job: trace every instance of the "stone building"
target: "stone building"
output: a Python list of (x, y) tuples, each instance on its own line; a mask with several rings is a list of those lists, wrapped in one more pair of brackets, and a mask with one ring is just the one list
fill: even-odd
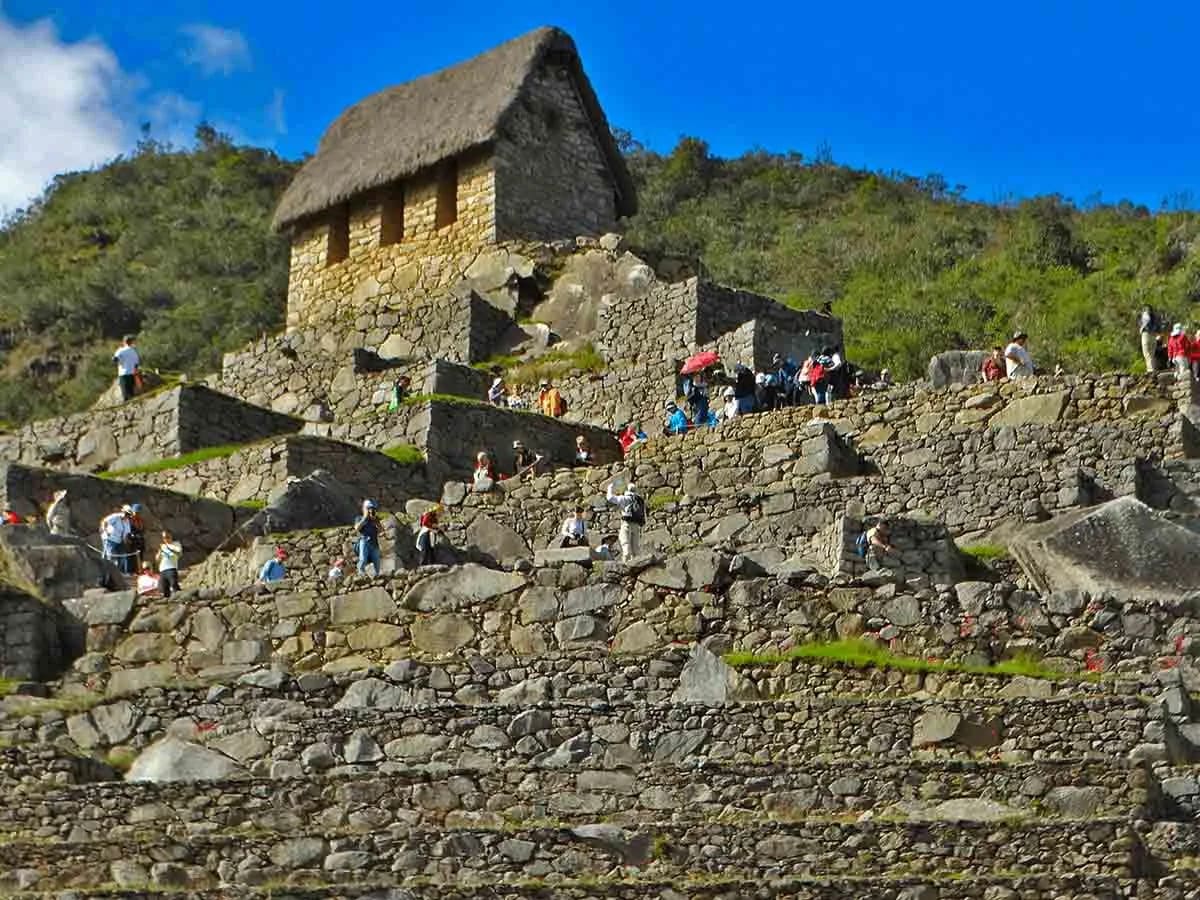
[(282, 199), (273, 224), (292, 235), (288, 306), (288, 330), (353, 315), (352, 309), (394, 304), (398, 326), (430, 320), (419, 300), (455, 284), (480, 248), (511, 241), (548, 241), (611, 232), (619, 218), (637, 211), (633, 184), (571, 38), (556, 28), (540, 28), (465, 62), (372, 95), (346, 110), (326, 131), (313, 158), (303, 166)]

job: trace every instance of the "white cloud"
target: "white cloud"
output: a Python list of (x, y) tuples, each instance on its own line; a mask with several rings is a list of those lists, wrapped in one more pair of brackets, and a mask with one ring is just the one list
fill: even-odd
[(0, 9), (0, 120), (0, 215), (21, 208), (38, 195), (55, 174), (91, 167), (118, 154), (128, 145), (128, 130), (113, 108), (128, 83), (113, 52), (97, 39), (68, 43), (62, 40), (48, 19), (21, 26), (6, 19)]
[(197, 67), (207, 76), (219, 74), (228, 76), (241, 69), (249, 69), (251, 62), (250, 48), (245, 38), (239, 31), (209, 24), (195, 23), (184, 26), (181, 30), (190, 40), (191, 44), (184, 52), (183, 57), (186, 62)]
[(268, 122), (277, 134), (287, 134), (287, 126), (285, 108), (285, 93), (282, 89), (276, 88), (271, 101), (268, 105), (266, 110)]

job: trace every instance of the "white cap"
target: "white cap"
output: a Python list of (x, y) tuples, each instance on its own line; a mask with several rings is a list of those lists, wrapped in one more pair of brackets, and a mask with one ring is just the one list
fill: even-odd
[(1171, 335), (1176, 336), (1183, 333), (1184, 329), (1181, 323), (1175, 323), (1171, 330)]

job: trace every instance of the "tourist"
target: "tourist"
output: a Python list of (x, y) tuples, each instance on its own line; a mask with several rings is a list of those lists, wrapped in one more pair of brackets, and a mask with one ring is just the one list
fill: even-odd
[(734, 379), (734, 391), (737, 401), (739, 414), (753, 413), (755, 409), (755, 375), (748, 367), (740, 363), (735, 366)]
[(357, 571), (359, 575), (366, 574), (367, 565), (373, 566), (376, 578), (381, 574), (381, 554), (379, 541), (380, 529), (377, 504), (374, 500), (366, 499), (362, 505), (362, 514), (355, 520), (354, 529), (358, 536), (355, 545), (357, 560)]
[(1191, 342), (1182, 324), (1177, 322), (1172, 326), (1167, 345), (1168, 363), (1181, 373), (1190, 371), (1190, 362)]
[(779, 354), (773, 354), (772, 364), (776, 371), (777, 384), (780, 394), (780, 400), (783, 405), (791, 406), (796, 404), (796, 383), (795, 379), (799, 368), (791, 356), (784, 358)]
[(809, 391), (814, 403), (818, 405), (828, 405), (832, 403), (832, 394), (826, 372), (826, 363), (830, 361), (828, 357), (822, 354), (817, 354), (812, 357), (807, 366)]
[(756, 407), (761, 411), (771, 411), (777, 407), (778, 393), (778, 386), (777, 377), (774, 372), (762, 371), (755, 374)]
[(514, 440), (512, 445), (514, 460), (514, 475), (522, 475), (524, 471), (532, 469), (536, 465), (540, 458), (527, 449), (521, 440)]
[(1162, 335), (1156, 335), (1155, 340), (1154, 355), (1156, 371), (1165, 371), (1169, 366), (1169, 359), (1165, 343)]
[(590, 465), (593, 461), (593, 454), (585, 435), (578, 435), (576, 439), (575, 456), (575, 465)]
[(492, 369), (493, 379), (487, 393), (488, 402), (497, 406), (506, 406), (508, 391), (503, 379), (502, 372), (497, 366)]
[(344, 577), (346, 562), (344, 558), (340, 557), (334, 560), (327, 574), (327, 580), (334, 581), (338, 581)]
[(391, 395), (388, 407), (389, 411), (397, 411), (408, 397), (410, 392), (411, 379), (406, 375), (401, 375), (393, 384)]
[(873, 527), (868, 528), (861, 533), (855, 543), (856, 553), (864, 559), (868, 569), (877, 569), (883, 567), (882, 556), (896, 552), (895, 548), (890, 541), (890, 529), (886, 519), (880, 518)]
[(648, 436), (642, 431), (639, 424), (631, 422), (622, 426), (619, 430), (619, 436), (618, 438), (623, 454), (628, 452), (630, 448), (636, 444), (644, 442), (648, 440)]
[(142, 506), (136, 502), (129, 506), (131, 512), (129, 519), (129, 531), (126, 541), (127, 551), (131, 554), (132, 564), (136, 570), (140, 571), (143, 567), (146, 546), (145, 531), (145, 523), (141, 516)]
[(983, 360), (982, 367), (982, 377), (985, 382), (995, 382), (1003, 379), (1005, 375), (1004, 356), (1004, 349), (1000, 346), (995, 346), (987, 357)]
[(828, 346), (823, 348), (820, 356), (824, 357), (825, 375), (828, 385), (826, 393), (826, 404), (831, 406), (833, 399), (845, 399), (849, 393), (848, 388), (849, 380), (847, 376), (850, 368), (839, 348)]
[(136, 591), (139, 596), (143, 596), (156, 593), (160, 587), (160, 580), (154, 573), (148, 564), (137, 571), (136, 584)]
[(1200, 381), (1200, 327), (1198, 327), (1189, 344), (1189, 348), (1188, 359), (1192, 377)]
[(66, 501), (67, 489), (61, 489), (54, 492), (51, 502), (45, 514), (45, 521), (51, 535), (62, 536), (69, 535), (71, 527), (69, 506)]
[(560, 533), (559, 546), (564, 548), (584, 546), (588, 546), (585, 508), (580, 505), (575, 505), (573, 514), (564, 520)]
[(180, 583), (178, 569), (182, 553), (182, 545), (174, 540), (172, 534), (168, 531), (162, 531), (160, 537), (160, 543), (157, 555), (157, 560), (159, 572), (158, 579), (158, 587), (164, 598), (169, 599), (173, 593), (180, 592)]
[(482, 451), (477, 454), (477, 460), (472, 481), (472, 491), (478, 493), (484, 493), (492, 490), (497, 479), (495, 470), (488, 453)]
[(418, 566), (434, 565), (434, 552), (436, 537), (440, 529), (439, 514), (441, 510), (441, 504), (436, 504), (420, 515), (418, 523), (418, 532), (416, 540), (416, 547), (419, 553)]
[(102, 558), (112, 561), (123, 574), (130, 575), (135, 571), (132, 565), (132, 556), (126, 552), (126, 544), (130, 531), (130, 519), (134, 513), (130, 506), (124, 505), (121, 509), (106, 516), (100, 521), (100, 535), (102, 543)]
[(613, 483), (609, 482), (606, 492), (607, 501), (618, 508), (621, 514), (621, 524), (618, 536), (624, 562), (628, 563), (640, 555), (640, 546), (641, 532), (645, 523), (646, 511), (645, 501), (637, 492), (633, 483), (628, 483), (622, 493), (615, 493)]
[(114, 353), (111, 360), (117, 364), (117, 378), (121, 393), (123, 402), (127, 402), (135, 396), (140, 366), (140, 357), (135, 347), (136, 335), (126, 335), (122, 343)]
[(288, 555), (284, 547), (277, 547), (272, 557), (265, 562), (260, 571), (258, 581), (265, 584), (281, 581), (287, 576), (286, 567), (284, 563)]
[(691, 420), (698, 426), (707, 423), (709, 412), (709, 388), (707, 380), (703, 371), (699, 371), (689, 378), (685, 379), (683, 385), (683, 394), (689, 406), (691, 413)]
[(1027, 349), (1028, 335), (1022, 331), (1017, 331), (1013, 336), (1012, 341), (1004, 348), (1004, 355), (1006, 367), (1006, 374), (1009, 379), (1027, 377), (1032, 377), (1034, 373), (1034, 364), (1031, 356)]
[(686, 433), (690, 424), (684, 412), (680, 409), (674, 401), (667, 401), (665, 405), (666, 418), (664, 426), (664, 434), (669, 436), (672, 435), (678, 435)]
[(23, 520), (21, 519), (20, 515), (10, 508), (5, 508), (0, 519), (0, 524), (7, 525), (19, 525), (23, 524)]
[(548, 379), (543, 379), (540, 383), (540, 389), (537, 404), (538, 411), (547, 416), (556, 418), (564, 416), (568, 408), (566, 403), (558, 389), (554, 387)]
[(728, 421), (737, 417), (739, 413), (739, 405), (733, 387), (726, 387), (722, 393), (723, 404), (720, 413), (720, 417), (721, 421)]
[(1147, 372), (1154, 372), (1158, 368), (1156, 352), (1156, 346), (1157, 340), (1163, 329), (1160, 318), (1151, 305), (1146, 304), (1143, 308), (1138, 321), (1140, 345)]

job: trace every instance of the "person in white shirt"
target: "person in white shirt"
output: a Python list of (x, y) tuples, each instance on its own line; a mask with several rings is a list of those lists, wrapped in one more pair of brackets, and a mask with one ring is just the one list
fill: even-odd
[(117, 376), (121, 391), (123, 402), (127, 402), (135, 395), (137, 375), (140, 364), (140, 357), (135, 347), (136, 335), (126, 335), (121, 346), (114, 353), (112, 358), (117, 366)]
[(564, 520), (560, 533), (560, 547), (571, 547), (588, 546), (585, 511), (583, 506), (576, 506), (571, 516)]
[(627, 484), (623, 493), (616, 493), (611, 482), (606, 489), (607, 501), (619, 509), (622, 519), (618, 535), (623, 561), (628, 563), (640, 555), (640, 539), (642, 529), (645, 523), (646, 505), (632, 483)]
[(1016, 332), (1004, 351), (1007, 378), (1031, 377), (1034, 375), (1034, 366), (1032, 358), (1026, 347), (1027, 341), (1026, 332)]
[(158, 555), (159, 572), (158, 583), (159, 590), (164, 598), (170, 598), (173, 593), (177, 593), (181, 590), (178, 571), (179, 564), (182, 553), (182, 545), (174, 540), (170, 532), (162, 531)]
[(133, 574), (132, 555), (126, 552), (126, 542), (131, 533), (130, 519), (133, 515), (132, 508), (127, 505), (103, 518), (100, 524), (100, 533), (103, 549), (102, 554), (104, 558), (115, 562), (119, 570), (126, 574)]

